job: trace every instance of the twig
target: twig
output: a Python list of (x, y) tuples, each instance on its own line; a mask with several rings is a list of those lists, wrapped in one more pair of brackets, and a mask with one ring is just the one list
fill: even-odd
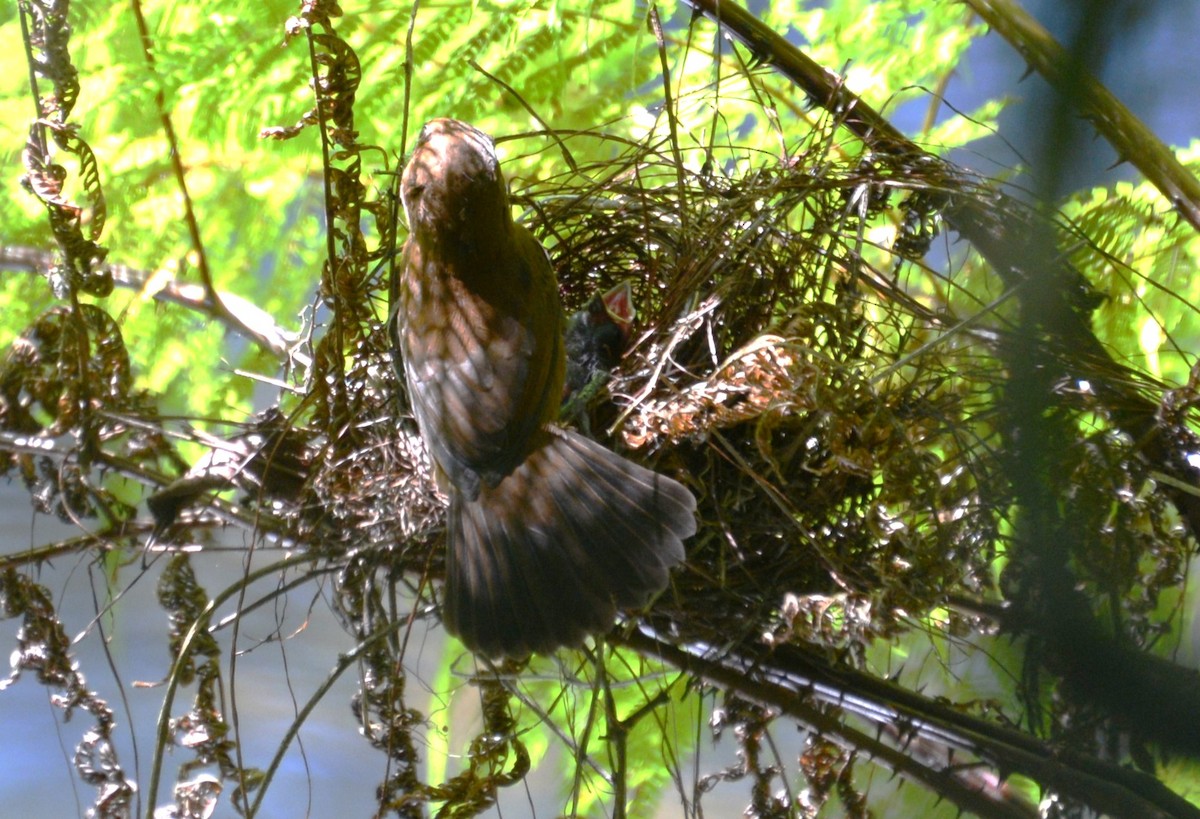
[[(310, 357), (298, 350), (300, 336), (279, 326), (271, 315), (243, 297), (227, 292), (219, 293), (219, 301), (226, 309), (218, 310), (201, 285), (179, 282), (165, 277), (158, 272), (150, 272), (116, 264), (104, 264), (99, 270), (108, 272), (118, 286), (141, 291), (154, 286), (149, 295), (161, 302), (174, 304), (199, 312), (224, 324), (232, 331), (246, 338), (281, 360), (293, 360), (306, 367), (312, 363)], [(0, 246), (0, 268), (43, 274), (55, 264), (54, 254), (49, 251), (26, 246)]]
[(566, 163), (572, 171), (578, 171), (578, 166), (566, 145), (556, 130), (552, 128), (520, 94), (517, 90), (503, 80), (482, 68), (475, 60), (471, 59), (467, 62), (472, 68), (503, 88), (518, 101), (533, 118), (542, 126), (545, 131), (558, 145)]

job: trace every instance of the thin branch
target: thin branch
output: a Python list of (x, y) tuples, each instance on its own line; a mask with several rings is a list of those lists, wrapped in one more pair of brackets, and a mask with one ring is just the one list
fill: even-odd
[[(116, 285), (139, 291), (155, 288), (149, 294), (156, 300), (187, 308), (222, 323), (230, 330), (246, 338), (280, 360), (291, 360), (308, 367), (312, 360), (298, 349), (300, 335), (279, 327), (273, 316), (245, 298), (232, 293), (220, 292), (218, 301), (227, 309), (220, 311), (201, 285), (179, 282), (169, 278), (158, 271), (152, 272), (132, 268), (119, 264), (105, 264), (97, 269), (102, 272), (108, 272)], [(55, 265), (53, 252), (26, 246), (0, 246), (0, 269), (20, 270), (43, 275)]]
[(572, 171), (578, 171), (578, 166), (562, 138), (518, 91), (499, 77), (482, 68), (473, 58), (467, 61), (471, 67), (505, 90), (541, 125), (547, 135), (554, 139), (559, 148), (566, 163)]
[(152, 40), (141, 5), (141, 0), (131, 0), (131, 6), (139, 31), (143, 52), (149, 71), (155, 78), (155, 103), (168, 147), (168, 154), (183, 203), (185, 223), (187, 227), (191, 244), (196, 254), (196, 262), (203, 289), (203, 298), (208, 302), (209, 310), (223, 322), (243, 329), (248, 337), (255, 338), (259, 335), (253, 328), (245, 325), (243, 316), (224, 302), (213, 281), (202, 239), (199, 224), (188, 188), (179, 142), (165, 100), (165, 95), (158, 80)]
[(131, 6), (139, 32), (143, 53), (149, 72), (155, 79), (155, 104), (168, 146), (169, 157), (183, 203), (185, 220), (193, 248), (197, 255), (197, 265), (201, 280), (208, 293), (218, 302), (193, 205), (187, 185), (179, 142), (169, 113), (166, 108), (165, 95), (157, 75), (157, 65), (153, 53), (153, 43), (141, 5), (141, 0), (131, 0)]

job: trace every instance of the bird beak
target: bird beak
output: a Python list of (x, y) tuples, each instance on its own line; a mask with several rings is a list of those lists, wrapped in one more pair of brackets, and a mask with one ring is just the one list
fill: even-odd
[(636, 312), (632, 303), (632, 295), (630, 281), (626, 279), (605, 293), (601, 299), (610, 318), (621, 330), (623, 338), (627, 339), (631, 331)]

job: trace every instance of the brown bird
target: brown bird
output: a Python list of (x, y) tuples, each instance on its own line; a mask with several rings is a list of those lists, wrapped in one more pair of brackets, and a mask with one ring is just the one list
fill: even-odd
[(520, 656), (580, 643), (589, 634), (610, 629), (618, 607), (638, 607), (667, 584), (669, 569), (684, 559), (683, 540), (695, 533), (695, 499), (680, 483), (628, 461), (581, 435), (554, 425), (564, 382), (563, 315), (554, 274), (545, 251), (530, 233), (512, 220), (506, 186), (491, 138), (469, 125), (447, 118), (425, 124), (401, 179), (401, 191), (410, 231), (405, 247), (398, 305), (397, 339), (414, 414), (450, 502), (444, 622), (470, 649), (492, 656)]

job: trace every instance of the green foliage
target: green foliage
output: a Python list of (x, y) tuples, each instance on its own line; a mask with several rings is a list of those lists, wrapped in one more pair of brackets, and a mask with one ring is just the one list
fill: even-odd
[[(458, 117), (494, 134), (523, 219), (534, 222), (563, 203), (641, 218), (643, 202), (617, 185), (636, 176), (644, 199), (753, 200), (740, 219), (697, 237), (677, 229), (687, 211), (644, 209), (661, 246), (646, 241), (619, 259), (644, 271), (698, 258), (718, 269), (766, 235), (802, 242), (807, 258), (776, 281), (728, 279), (709, 297), (760, 317), (750, 338), (719, 322), (706, 329), (712, 364), (752, 365), (729, 357), (767, 332), (789, 332), (789, 374), (827, 366), (811, 396), (753, 419), (746, 446), (778, 473), (799, 467), (814, 498), (782, 498), (789, 524), (809, 523), (803, 512), (839, 513), (837, 524), (788, 542), (795, 551), (854, 531), (853, 549), (821, 555), (823, 581), (870, 586), (868, 595), (831, 598), (805, 587), (803, 605), (821, 611), (804, 635), (825, 652), (927, 693), (973, 700), (960, 711), (983, 718), (1012, 704), (1015, 680), (989, 691), (969, 665), (1016, 653), (1012, 644), (982, 637), (938, 607), (901, 643), (894, 637), (907, 622), (891, 611), (941, 594), (990, 594), (1015, 530), (1002, 508), (989, 528), (962, 534), (978, 510), (952, 506), (957, 501), (1012, 503), (995, 476), (972, 473), (978, 452), (997, 445), (994, 393), (1004, 362), (983, 354), (977, 330), (1008, 331), (1017, 311), (1011, 291), (977, 254), (965, 253), (940, 270), (899, 249), (900, 240), (933, 241), (945, 190), (905, 176), (841, 130), (752, 52), (693, 20), (685, 4), (451, 1), (419, 8), (367, 0), (332, 21), (362, 74), (353, 99), (354, 136), (329, 148), (347, 191), (364, 184), (367, 204), (388, 202), (403, 155), (424, 120)], [(369, 279), (361, 263), (385, 258), (388, 229), (363, 211), (330, 213), (320, 132), (311, 122), (290, 139), (261, 139), (263, 129), (297, 123), (314, 107), (309, 41), (284, 33), (295, 2), (163, 2), (146, 3), (154, 64), (148, 65), (134, 17), (126, 5), (74, 5), (71, 48), (82, 86), (71, 119), (92, 149), (107, 208), (88, 212), (111, 261), (143, 272), (133, 286), (83, 297), (119, 323), (134, 381), (120, 396), (160, 414), (220, 429), (246, 421), (256, 398), (311, 413), (312, 373), (342, 373), (354, 401), (378, 397), (383, 374), (369, 347), (386, 317), (383, 273)], [(626, 648), (600, 647), (600, 657), (571, 653), (518, 670), (516, 732), (496, 759), (559, 760), (564, 812), (611, 816), (619, 799), (633, 816), (647, 816), (700, 743), (704, 716), (693, 678)], [(1064, 205), (1060, 246), (1105, 298), (1094, 319), (1100, 338), (1147, 383), (1188, 384), (1200, 342), (1200, 238), (1146, 184), (1097, 189)], [(1144, 473), (1120, 471), (1111, 485), (1094, 477), (1132, 458), (1129, 442), (1099, 411), (1073, 419), (1083, 445), (1056, 467), (1076, 485), (1088, 533), (1076, 555), (1107, 614), (1147, 640), (1182, 573), (1183, 538), (1162, 537), (1168, 514)], [(768, 3), (760, 19), (806, 43), (810, 57), (846, 75), (848, 87), (885, 112), (930, 99), (980, 32), (958, 2), (836, 0), (824, 4)], [(12, 188), (0, 201), (1, 243), (50, 250), (55, 242), (43, 207), (16, 185), (33, 112), (17, 18), (0, 10), (0, 148)], [(199, 282), (204, 266), (217, 293), (248, 299), (301, 341), (309, 330), (321, 350), (297, 342), (295, 361), (257, 347), (202, 301), (156, 300), (163, 282)], [(454, 780), (453, 757), (486, 767), (482, 736), (451, 725), (428, 736), (429, 788), (403, 791), (434, 805), (468, 805), (438, 785)], [(0, 281), (0, 346), (7, 348), (47, 310), (68, 301), (28, 273), (5, 271)], [(1005, 102), (994, 99), (967, 116), (942, 112), (919, 141), (939, 155), (989, 134)], [(335, 540), (347, 486), (370, 498), (369, 470), (347, 460), (344, 481), (319, 488), (335, 499), (301, 521), (301, 533)], [(329, 314), (341, 296), (339, 273), (352, 280), (368, 318), (362, 347), (336, 347)], [(596, 280), (591, 258), (570, 257), (576, 235), (545, 235), (572, 298)], [(747, 539), (723, 530), (704, 543), (718, 559), (697, 576), (714, 587)], [(759, 633), (782, 627), (784, 602), (744, 593), (744, 608)], [(455, 650), (434, 674), (435, 721), (451, 713)], [(170, 116), (200, 243), (194, 244), (162, 119)], [(176, 447), (138, 443), (139, 453), (175, 478), (187, 468)], [(65, 198), (87, 199), (91, 165), (56, 153), (68, 169)], [(187, 569), (187, 600), (171, 637), (187, 631), (206, 599)], [(628, 160), (631, 143), (671, 152), (678, 167)], [(832, 764), (845, 804), (854, 805), (852, 754)], [(332, 412), (320, 445), (334, 447), (332, 430), (361, 430)], [(667, 78), (649, 21), (662, 14)], [(950, 591), (933, 559), (962, 568)], [(762, 296), (771, 286), (803, 293), (792, 302)], [(360, 227), (370, 251), (328, 258), (356, 245)], [(812, 188), (788, 176), (820, 166)], [(916, 559), (930, 542), (947, 546), (925, 564)], [(931, 376), (930, 350), (952, 363)], [(707, 287), (716, 273), (682, 269)], [(829, 318), (848, 304), (852, 328)], [(783, 542), (783, 525), (753, 541)], [(277, 395), (245, 374), (285, 385)], [(222, 769), (232, 769), (231, 746), (220, 746)], [(1183, 157), (1200, 170), (1200, 142)], [(730, 246), (708, 255), (702, 246), (716, 238)], [(378, 420), (353, 403), (350, 420)], [(876, 407), (860, 425), (851, 410)], [(857, 486), (849, 501), (832, 487)]]
[[(156, 95), (172, 119), (208, 266), (216, 289), (251, 299), (292, 332), (301, 329), (299, 314), (312, 299), (325, 249), (319, 178), (320, 156), (311, 130), (288, 142), (262, 141), (257, 134), (266, 126), (290, 124), (312, 105), (308, 59), (303, 42), (284, 44), (283, 25), (294, 5), (286, 2), (246, 4), (226, 1), (196, 5), (178, 1), (146, 4), (155, 64), (148, 67), (132, 13), (119, 4), (85, 10), (75, 4), (71, 46), (82, 83), (73, 118), (96, 152), (109, 218), (102, 238), (110, 260), (169, 279), (196, 281), (199, 259), (186, 230), (180, 187), (171, 170)], [(667, 134), (655, 42), (645, 27), (647, 9), (627, 0), (585, 4), (457, 2), (424, 7), (412, 22), (405, 8), (370, 2), (351, 9), (337, 23), (364, 70), (355, 110), (361, 143), (384, 149), (369, 156), (367, 184), (386, 189), (404, 141), (405, 110), (410, 136), (428, 118), (454, 115), (500, 136), (542, 129), (521, 105), (521, 100), (553, 128), (642, 136)], [(185, 308), (150, 304), (143, 295), (119, 288), (105, 303), (111, 315), (120, 315), (138, 386), (164, 398), (164, 413), (241, 420), (249, 410), (253, 384), (234, 370), (279, 377), (278, 365)], [(794, 17), (819, 59), (851, 65), (869, 84), (850, 83), (872, 99), (876, 89), (899, 89), (910, 99), (951, 67), (972, 35), (950, 3), (915, 12), (909, 3), (846, 2)], [(698, 169), (725, 143), (717, 159), (732, 173), (746, 172), (778, 149), (777, 136), (761, 126), (763, 97), (800, 111), (792, 91), (774, 74), (733, 72), (687, 32), (688, 10), (668, 5), (663, 8), (684, 162)], [(0, 41), (13, 44), (0, 59), (0, 148), (7, 166), (18, 168), (31, 106), (16, 18), (0, 26)], [(563, 159), (540, 137), (501, 147), (516, 189), (561, 172)], [(43, 211), (27, 196), (18, 193), (0, 200), (5, 244), (50, 247)], [(28, 309), (4, 311), (0, 340), (11, 339), (53, 301), (45, 290), (8, 275), (2, 284), (8, 301)], [(578, 162), (603, 161), (611, 150), (604, 141), (575, 139), (568, 144)], [(405, 99), (405, 35), (414, 24), (411, 97)], [(520, 100), (472, 66), (472, 61), (518, 91)], [(950, 133), (956, 116), (941, 131), (965, 140), (979, 131)]]
[[(626, 816), (645, 817), (656, 815), (657, 801), (664, 790), (680, 775), (680, 767), (694, 749), (698, 739), (695, 727), (700, 715), (700, 696), (678, 672), (625, 650), (610, 647), (602, 663), (582, 664), (579, 677), (566, 687), (552, 676), (543, 676), (528, 687), (529, 702), (550, 704), (548, 717), (569, 739), (567, 752), (558, 757), (563, 787), (564, 814), (586, 816), (605, 816), (620, 812), (613, 801), (624, 797)], [(530, 728), (546, 732), (545, 715), (533, 708)], [(545, 732), (543, 741), (549, 745), (554, 736)], [(619, 792), (614, 793), (613, 782), (621, 783)]]
[(968, 25), (968, 10), (960, 3), (941, 0), (937, 2), (845, 0), (810, 9), (807, 3), (772, 3), (763, 18), (777, 32), (793, 27), (809, 45), (806, 51), (815, 61), (844, 73), (848, 87), (871, 105), (887, 114), (906, 101), (925, 98), (940, 78), (957, 68), (969, 44), (984, 31), (978, 22)]
[[(1124, 355), (1129, 365), (1173, 385), (1187, 383), (1200, 341), (1200, 283), (1194, 273), (1200, 263), (1200, 239), (1193, 228), (1174, 214), (1172, 205), (1150, 183), (1123, 183), (1081, 194), (1063, 209), (1079, 235), (1087, 239), (1076, 246), (1071, 259), (1083, 269), (1093, 271), (1093, 282), (1106, 298), (1097, 315), (1096, 325), (1105, 341)], [(1193, 173), (1200, 171), (1200, 142), (1194, 142), (1179, 155)]]

